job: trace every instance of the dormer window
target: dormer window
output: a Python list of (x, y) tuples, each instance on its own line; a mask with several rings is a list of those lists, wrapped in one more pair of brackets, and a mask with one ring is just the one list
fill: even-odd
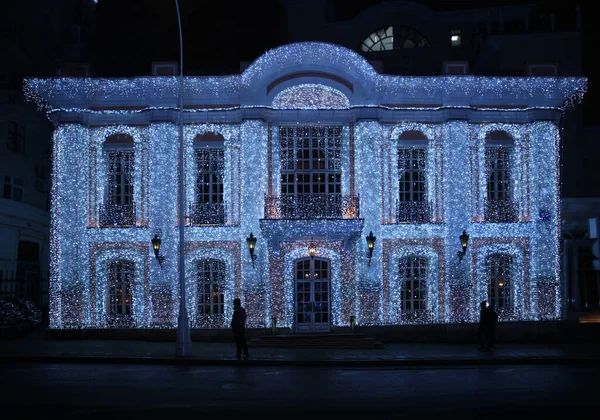
[(429, 47), (430, 43), (423, 35), (414, 29), (403, 26), (391, 26), (379, 29), (368, 36), (363, 42), (360, 49), (365, 52), (384, 51), (388, 50), (410, 48)]

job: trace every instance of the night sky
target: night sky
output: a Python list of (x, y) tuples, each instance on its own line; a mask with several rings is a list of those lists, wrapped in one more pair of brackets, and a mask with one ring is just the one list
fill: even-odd
[[(239, 73), (240, 61), (252, 61), (269, 49), (286, 43), (285, 17), (279, 0), (244, 1), (234, 2), (227, 1), (180, 0), (184, 45), (184, 75), (223, 75)], [(94, 64), (95, 75), (105, 77), (130, 77), (150, 74), (151, 61), (179, 61), (179, 37), (175, 0), (99, 0), (97, 7), (97, 33), (96, 56)], [(420, 1), (435, 10), (447, 10), (495, 6), (505, 4), (535, 3), (541, 11), (556, 13), (556, 25), (560, 30), (564, 19), (574, 23), (573, 3), (562, 1), (529, 1), (515, 0), (493, 1), (445, 1)], [(593, 54), (600, 37), (594, 29), (594, 23), (589, 23), (585, 19), (595, 15), (584, 3), (582, 11), (584, 33), (583, 52), (583, 74), (589, 77), (598, 72)], [(343, 0), (333, 0), (336, 5), (334, 19), (350, 19), (366, 8), (386, 0), (362, 0), (358, 2)], [(595, 77), (590, 77), (588, 92), (583, 102), (585, 124), (600, 125), (600, 119), (594, 111), (592, 105), (595, 94)]]

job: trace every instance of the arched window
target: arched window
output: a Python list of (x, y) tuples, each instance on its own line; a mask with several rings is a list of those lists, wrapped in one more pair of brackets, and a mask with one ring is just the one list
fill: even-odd
[(430, 43), (420, 32), (408, 27), (395, 25), (379, 29), (368, 36), (363, 42), (360, 49), (365, 52), (381, 51), (408, 48), (430, 47)]
[(431, 204), (427, 199), (427, 138), (423, 133), (413, 130), (402, 133), (398, 140), (398, 192), (397, 217), (398, 223), (427, 223), (431, 222), (432, 216), (432, 208)]
[(200, 326), (223, 326), (225, 321), (224, 293), (225, 289), (226, 269), (224, 262), (216, 259), (204, 259), (197, 262), (197, 321)]
[(225, 223), (225, 209), (223, 189), (224, 181), (224, 167), (225, 163), (224, 152), (224, 139), (221, 134), (213, 133), (205, 133), (207, 134), (197, 136), (194, 140), (194, 148), (196, 168), (196, 200), (190, 212), (190, 222), (195, 225), (220, 225)]
[(512, 137), (506, 132), (497, 130), (491, 132), (486, 135), (485, 151), (485, 164), (487, 187), (487, 199), (485, 207), (485, 220), (494, 223), (507, 223), (516, 222), (518, 217), (518, 206), (514, 196), (512, 180), (514, 176), (514, 143)]
[(134, 281), (135, 266), (133, 262), (122, 260), (109, 262), (108, 273), (108, 315), (107, 324), (111, 326), (126, 327), (134, 326), (132, 298), (132, 292)]
[(486, 257), (486, 268), (487, 288), (488, 302), (494, 306), (499, 312), (499, 314), (512, 310), (512, 268), (513, 260), (512, 256), (504, 254), (494, 254)]
[(108, 137), (104, 143), (104, 154), (106, 162), (106, 171), (105, 199), (100, 211), (100, 222), (102, 226), (135, 226), (134, 182), (134, 140), (130, 135), (122, 134), (115, 134)]
[(424, 320), (427, 313), (427, 286), (428, 262), (426, 258), (412, 256), (400, 258), (399, 265), (399, 276), (401, 307), (401, 311), (402, 319), (406, 321), (413, 321)]

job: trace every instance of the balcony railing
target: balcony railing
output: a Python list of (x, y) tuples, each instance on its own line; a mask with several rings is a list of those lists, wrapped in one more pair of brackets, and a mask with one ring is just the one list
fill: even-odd
[(224, 203), (198, 203), (190, 205), (189, 215), (190, 225), (221, 225), (225, 224), (225, 215), (226, 211)]
[(279, 196), (275, 196), (269, 195), (265, 196), (265, 218), (270, 219), (359, 219), (359, 196), (343, 196), (340, 194), (304, 194), (298, 195), (284, 194)]
[(485, 204), (484, 215), (486, 222), (493, 223), (513, 223), (518, 222), (518, 205), (515, 201), (509, 200), (496, 200), (488, 199)]
[(135, 205), (133, 204), (124, 205), (118, 204), (101, 204), (99, 210), (99, 215), (100, 225), (106, 227), (112, 226), (119, 227), (134, 226), (136, 221), (135, 212)]
[(431, 223), (432, 219), (432, 206), (431, 202), (425, 201), (414, 201), (410, 202), (397, 202), (396, 213), (396, 217), (397, 223)]

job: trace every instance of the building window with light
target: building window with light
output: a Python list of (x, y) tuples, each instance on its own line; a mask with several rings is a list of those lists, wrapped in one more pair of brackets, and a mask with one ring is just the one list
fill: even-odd
[(455, 29), (451, 31), (451, 45), (454, 47), (460, 46), (462, 41), (461, 34), (461, 30), (459, 29)]
[(11, 176), (5, 175), (4, 179), (4, 183), (3, 198), (20, 202), (23, 202), (24, 198), (24, 182), (22, 178), (18, 178)]
[(281, 165), (281, 194), (279, 206), (283, 217), (294, 219), (329, 218), (334, 219), (343, 218), (344, 200), (341, 194), (342, 176), (342, 128), (338, 126), (311, 126), (309, 127), (280, 127)]
[(225, 290), (226, 268), (224, 262), (216, 259), (202, 259), (197, 264), (197, 324), (200, 326), (210, 326), (219, 327), (224, 326), (226, 322), (225, 315)]
[(8, 127), (7, 140), (7, 148), (8, 150), (16, 153), (25, 154), (25, 127), (22, 125), (14, 121), (9, 121)]
[(504, 254), (494, 254), (486, 257), (487, 301), (493, 305), (498, 312), (500, 316), (509, 316), (512, 309), (512, 287), (511, 280), (512, 276), (513, 260), (512, 256)]
[(427, 223), (431, 222), (432, 216), (432, 207), (427, 194), (427, 139), (422, 133), (415, 131), (410, 131), (402, 134), (399, 139), (397, 154), (398, 182), (398, 197), (396, 215), (398, 223)]
[(518, 205), (515, 199), (513, 178), (515, 166), (514, 146), (510, 137), (506, 133), (500, 132), (490, 134), (492, 135), (486, 140), (485, 153), (485, 169), (487, 198), (485, 204), (485, 221), (493, 223), (512, 223), (518, 221)]
[(194, 151), (196, 170), (196, 174), (195, 203), (191, 205), (190, 218), (190, 222), (194, 225), (220, 225), (225, 224), (224, 182), (225, 164), (224, 139), (220, 134), (208, 133), (204, 135), (196, 137), (194, 144)]
[(399, 274), (401, 319), (406, 322), (415, 322), (427, 320), (428, 309), (427, 306), (427, 288), (428, 262), (426, 258), (414, 256), (400, 258), (399, 265)]
[(126, 135), (114, 135), (107, 138), (104, 144), (104, 156), (106, 164), (106, 181), (104, 202), (101, 206), (100, 211), (100, 224), (103, 226), (117, 226), (122, 227), (135, 225), (134, 178), (134, 146), (133, 137)]
[(414, 29), (403, 26), (395, 25), (378, 29), (362, 41), (361, 48), (362, 52), (372, 52), (402, 49), (429, 47), (430, 43), (421, 33)]
[(135, 264), (129, 261), (120, 260), (109, 263), (108, 274), (108, 317), (107, 322), (108, 326), (119, 327), (134, 327), (133, 308), (132, 302), (133, 298), (132, 293), (134, 282)]

